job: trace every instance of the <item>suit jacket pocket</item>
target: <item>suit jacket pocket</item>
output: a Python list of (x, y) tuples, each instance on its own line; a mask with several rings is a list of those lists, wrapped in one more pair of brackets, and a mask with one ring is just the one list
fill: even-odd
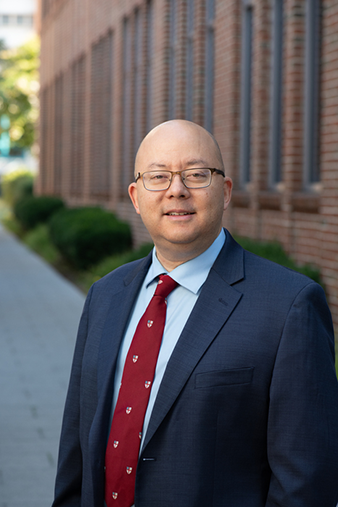
[(195, 381), (195, 388), (205, 388), (221, 386), (243, 384), (247, 384), (251, 383), (253, 375), (254, 367), (246, 367), (244, 368), (240, 368), (225, 370), (214, 371), (196, 374)]

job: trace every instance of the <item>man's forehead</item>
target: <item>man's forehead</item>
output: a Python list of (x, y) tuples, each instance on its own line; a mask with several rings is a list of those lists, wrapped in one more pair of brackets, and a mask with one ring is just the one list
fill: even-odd
[(191, 122), (180, 120), (174, 120), (155, 127), (145, 138), (142, 142), (137, 153), (135, 163), (135, 171), (137, 172), (137, 167), (141, 167), (146, 170), (161, 168), (166, 168), (172, 164), (181, 165), (183, 169), (190, 166), (211, 167), (215, 167), (222, 164), (218, 146), (213, 137), (202, 127)]
[(193, 132), (189, 132), (186, 131), (170, 133), (173, 135), (166, 135), (163, 131), (158, 133), (145, 139), (141, 145), (139, 151), (141, 156), (148, 160), (150, 165), (152, 162), (166, 164), (172, 160), (180, 160), (184, 163), (194, 163), (199, 161), (206, 162), (209, 158), (214, 156), (215, 149), (215, 145), (211, 138), (203, 133), (198, 132), (195, 136)]

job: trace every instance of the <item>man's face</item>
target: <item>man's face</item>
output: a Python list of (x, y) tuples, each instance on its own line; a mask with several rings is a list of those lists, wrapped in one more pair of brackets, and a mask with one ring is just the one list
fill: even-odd
[[(136, 211), (141, 217), (155, 244), (159, 258), (168, 256), (171, 260), (181, 263), (200, 254), (210, 246), (221, 230), (223, 212), (228, 206), (230, 199), (232, 184), (230, 179), (214, 173), (210, 186), (203, 188), (188, 189), (184, 185), (179, 175), (174, 175), (169, 189), (155, 192), (146, 190), (141, 179), (129, 186), (129, 193)], [(192, 168), (206, 167), (222, 169), (220, 160), (217, 154), (217, 150), (211, 137), (201, 128), (189, 122), (179, 121), (173, 121), (162, 125), (150, 133), (143, 142), (138, 153), (135, 166), (136, 174), (159, 169), (174, 172)]]

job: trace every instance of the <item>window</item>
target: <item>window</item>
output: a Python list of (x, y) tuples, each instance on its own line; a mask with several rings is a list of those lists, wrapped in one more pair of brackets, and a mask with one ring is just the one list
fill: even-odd
[(84, 149), (84, 136), (85, 114), (85, 58), (83, 57), (73, 64), (71, 78), (72, 78), (71, 95), (71, 135), (72, 139), (71, 148), (71, 195), (81, 195), (83, 186)]
[(48, 88), (43, 88), (40, 93), (40, 126), (39, 130), (40, 142), (40, 167), (43, 169), (39, 171), (40, 187), (43, 193), (47, 191), (48, 157), (48, 133), (49, 129), (48, 120), (48, 101), (49, 97)]
[(152, 69), (153, 47), (153, 5), (151, 0), (147, 4), (147, 33), (146, 56), (146, 131), (148, 132), (152, 127)]
[(123, 25), (123, 96), (122, 131), (122, 176), (121, 180), (123, 193), (125, 191), (132, 180), (132, 169), (131, 152), (132, 148), (131, 139), (131, 112), (132, 90), (132, 83), (133, 79), (132, 72), (132, 51), (131, 28), (130, 18), (125, 18)]
[(320, 42), (321, 38), (321, 4), (320, 0), (306, 0), (306, 37), (305, 46), (304, 107), (304, 167), (303, 178), (304, 188), (307, 188), (320, 180), (319, 142), (320, 132), (320, 116), (319, 111), (320, 89), (320, 60), (321, 46)]
[(283, 40), (283, 0), (273, 0), (272, 21), (272, 41), (271, 64), (271, 82), (270, 109), (271, 113), (270, 120), (270, 162), (269, 183), (272, 188), (281, 181), (281, 157), (282, 135), (282, 98)]
[(205, 129), (212, 133), (213, 128), (213, 118), (214, 96), (214, 11), (215, 9), (214, 0), (206, 0), (206, 50), (205, 59), (206, 57), (205, 66), (205, 99), (204, 103), (205, 107), (204, 115), (205, 121)]
[(143, 99), (143, 77), (142, 73), (143, 67), (143, 18), (141, 10), (136, 8), (135, 15), (134, 42), (134, 105), (133, 109), (134, 115), (134, 156), (136, 153), (143, 136), (142, 121)]
[(194, 91), (194, 47), (193, 43), (194, 33), (194, 0), (187, 0), (187, 45), (186, 49), (187, 53), (186, 58), (186, 109), (185, 116), (186, 114), (186, 119), (192, 121), (193, 119)]
[(111, 109), (112, 79), (112, 34), (110, 31), (106, 36), (100, 39), (92, 48), (91, 71), (91, 128), (90, 147), (91, 169), (92, 179), (91, 183), (92, 193), (103, 198), (109, 198), (110, 182), (111, 160), (111, 149), (112, 113)]
[(3, 14), (5, 15), (0, 15), (0, 25), (8, 25), (15, 26), (19, 25), (28, 26), (32, 26), (33, 24), (33, 16), (31, 15), (15, 15)]
[(42, 16), (43, 18), (48, 15), (50, 8), (50, 6), (51, 0), (42, 0), (42, 9), (41, 7), (42, 12)]
[(250, 181), (251, 138), (251, 104), (252, 94), (251, 90), (252, 86), (252, 48), (253, 26), (253, 8), (249, 0), (243, 0), (242, 5), (242, 33), (241, 37), (242, 43), (241, 66), (241, 115), (240, 120), (241, 124), (240, 131), (240, 182), (243, 187)]
[(56, 79), (55, 86), (55, 97), (54, 95), (55, 104), (54, 109), (55, 113), (54, 122), (55, 120), (54, 137), (54, 189), (55, 193), (60, 195), (62, 190), (61, 186), (62, 184), (62, 169), (63, 163), (62, 159), (63, 151), (63, 114), (64, 116), (63, 103), (64, 91), (63, 75), (61, 75)]
[(168, 97), (169, 95), (168, 106), (168, 118), (171, 119), (175, 118), (176, 106), (176, 41), (177, 36), (176, 29), (176, 0), (170, 0), (170, 13), (169, 17), (170, 21), (169, 42), (169, 90)]

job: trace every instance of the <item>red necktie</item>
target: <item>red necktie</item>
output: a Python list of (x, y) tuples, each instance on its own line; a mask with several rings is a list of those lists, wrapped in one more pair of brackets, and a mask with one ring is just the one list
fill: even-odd
[(164, 329), (166, 316), (166, 297), (178, 284), (167, 275), (161, 275), (153, 297), (139, 322), (127, 355), (123, 372), (121, 385), (111, 427), (106, 453), (105, 465), (106, 469), (105, 500), (108, 507), (132, 507), (134, 499), (135, 480), (144, 418), (147, 407)]

